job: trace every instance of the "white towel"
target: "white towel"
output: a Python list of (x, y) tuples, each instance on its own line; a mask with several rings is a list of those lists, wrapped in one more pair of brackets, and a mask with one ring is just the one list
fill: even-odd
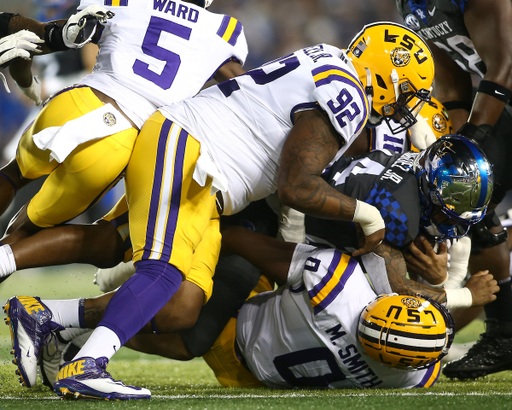
[(33, 136), (34, 143), (40, 150), (50, 150), (50, 161), (54, 159), (61, 164), (73, 150), (78, 146), (83, 143), (108, 136), (123, 131), (132, 127), (131, 123), (126, 119), (122, 113), (109, 103), (76, 119), (69, 121), (61, 127), (49, 127), (41, 131)]
[(215, 194), (217, 191), (226, 192), (228, 187), (228, 182), (226, 178), (217, 168), (211, 155), (208, 150), (201, 145), (200, 151), (200, 155), (196, 163), (193, 175), (193, 179), (201, 186), (205, 186), (207, 177), (209, 176), (213, 179), (212, 183), (211, 194)]

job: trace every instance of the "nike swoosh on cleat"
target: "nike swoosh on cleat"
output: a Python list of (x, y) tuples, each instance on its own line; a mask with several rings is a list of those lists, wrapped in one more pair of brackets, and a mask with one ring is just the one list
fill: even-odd
[(496, 90), (495, 89), (495, 93), (499, 95), (503, 95), (505, 94), (500, 92)]
[(432, 17), (434, 15), (436, 8), (436, 7), (435, 5), (433, 9), (428, 11), (429, 15)]

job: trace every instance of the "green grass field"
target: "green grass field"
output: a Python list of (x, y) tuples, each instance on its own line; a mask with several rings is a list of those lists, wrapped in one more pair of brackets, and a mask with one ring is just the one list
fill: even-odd
[[(430, 409), (443, 410), (474, 409), (483, 410), (512, 409), (512, 372), (504, 372), (474, 381), (466, 382), (456, 382), (442, 377), (433, 388), (422, 390), (351, 390), (339, 391), (305, 390), (240, 389), (226, 389), (219, 386), (210, 370), (200, 358), (189, 362), (179, 362), (134, 352), (124, 348), (113, 358), (108, 369), (115, 378), (130, 384), (147, 387), (152, 391), (153, 398), (149, 401), (129, 402), (72, 402), (59, 400), (55, 394), (41, 385), (28, 389), (20, 387), (14, 372), (16, 367), (11, 364), (9, 329), (4, 324), (0, 329), (0, 410), (21, 409), (27, 410), (38, 409), (175, 409), (242, 410), (265, 409), (374, 409), (410, 410), (416, 408), (423, 410)], [(99, 290), (92, 283), (94, 268), (77, 265), (71, 268), (62, 267), (18, 273), (0, 285), (0, 301), (3, 305), (9, 296), (24, 294), (56, 299), (97, 295)], [(464, 342), (477, 339), (483, 328), (482, 322), (473, 324), (456, 337), (456, 342)]]

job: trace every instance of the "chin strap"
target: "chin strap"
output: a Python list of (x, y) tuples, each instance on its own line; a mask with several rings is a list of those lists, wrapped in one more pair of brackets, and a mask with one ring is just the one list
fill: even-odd
[(395, 68), (391, 72), (391, 78), (393, 85), (395, 94), (396, 102), (398, 102), (400, 93), (399, 92), (398, 81), (399, 83), (399, 76)]
[(372, 101), (374, 93), (373, 87), (371, 84), (371, 72), (369, 68), (365, 67), (367, 84), (365, 88), (365, 93), (366, 93), (369, 105), (370, 113), (372, 109)]

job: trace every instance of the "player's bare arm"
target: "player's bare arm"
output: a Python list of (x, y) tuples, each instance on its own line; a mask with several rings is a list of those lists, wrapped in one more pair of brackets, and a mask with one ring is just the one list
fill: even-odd
[(243, 74), (246, 72), (238, 61), (230, 60), (220, 67), (214, 75), (214, 79), (219, 83), (230, 79)]
[(385, 259), (386, 266), (389, 282), (392, 290), (399, 294), (414, 296), (420, 294), (427, 296), (440, 303), (446, 303), (446, 294), (443, 288), (436, 288), (426, 285), (420, 283), (407, 278), (407, 268), (406, 263), (401, 251), (397, 248), (387, 243), (383, 243), (375, 250), (379, 255)]
[(311, 110), (296, 114), (296, 122), (284, 144), (278, 178), (278, 192), (280, 201), (286, 205), (308, 214), (326, 219), (338, 219), (351, 221), (354, 214), (356, 203), (355, 199), (346, 196), (334, 190), (320, 177), (321, 173), (334, 157), (339, 147), (339, 140), (336, 132), (330, 123), (328, 118), (318, 110)]
[(452, 109), (448, 106), (448, 110), (455, 130), (457, 130), (467, 121), (470, 111), (472, 99), (472, 82), (471, 75), (465, 71), (444, 51), (432, 42), (428, 42), (434, 56), (436, 74), (434, 82), (434, 91), (437, 99), (443, 103), (456, 101), (462, 102), (467, 106), (464, 108), (456, 108)]
[(294, 250), (296, 246), (296, 243), (283, 242), (271, 237), (256, 233), (240, 226), (230, 226), (222, 229), (222, 245), (223, 251), (227, 251), (235, 253), (241, 256), (263, 272), (266, 276), (280, 284), (286, 283), (289, 268)]
[[(473, 0), (467, 3), (464, 15), (464, 21), (477, 52), (488, 69), (482, 81), (489, 81), (512, 91), (512, 41), (512, 3), (508, 1), (496, 0)], [(498, 119), (505, 105), (504, 101), (482, 92), (478, 92), (475, 99), (469, 121), (476, 125), (486, 124), (494, 125)]]
[[(278, 178), (278, 192), (280, 201), (285, 205), (310, 215), (327, 219), (335, 219), (347, 221), (353, 221), (355, 215), (358, 202), (330, 187), (320, 176), (322, 172), (336, 154), (339, 147), (340, 142), (336, 132), (326, 116), (316, 109), (296, 114), (296, 121), (283, 147)], [(379, 229), (366, 236), (364, 245), (352, 254), (355, 256), (369, 252), (384, 239), (384, 229)]]

